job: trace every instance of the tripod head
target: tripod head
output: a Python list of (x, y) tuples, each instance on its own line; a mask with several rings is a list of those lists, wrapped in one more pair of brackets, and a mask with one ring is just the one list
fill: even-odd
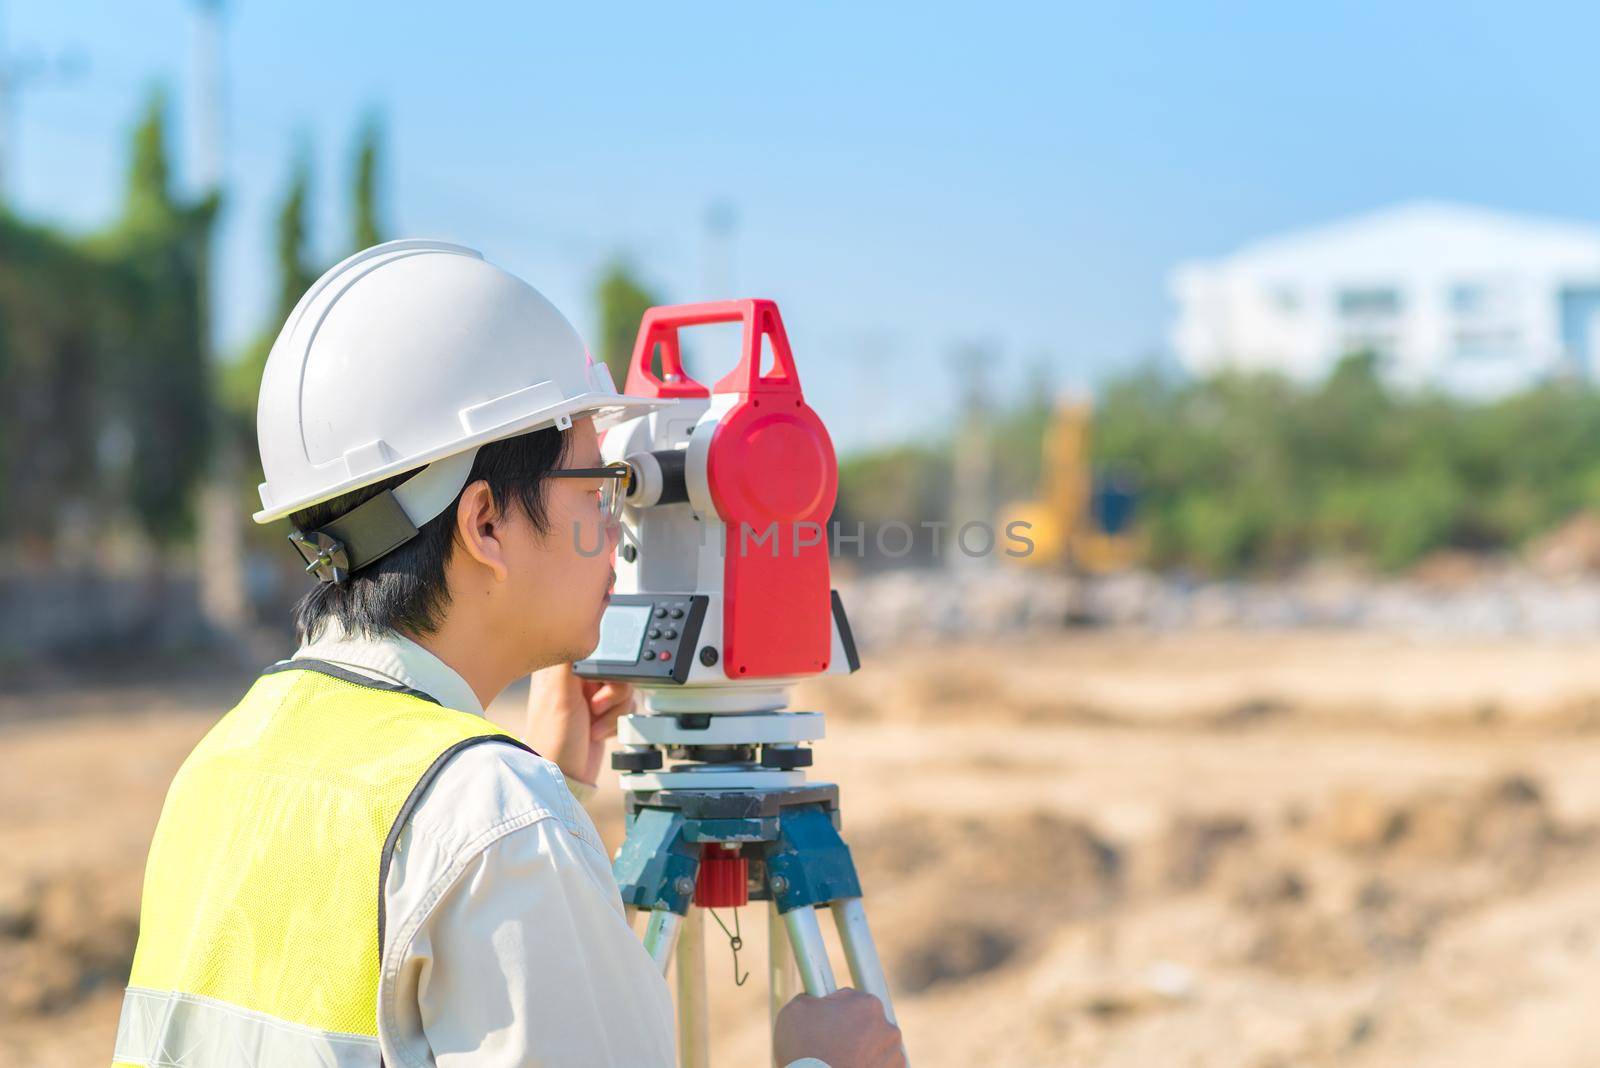
[[(826, 525), (837, 494), (837, 461), (826, 427), (804, 400), (793, 356), (776, 304), (766, 299), (745, 300), (653, 308), (643, 317), (627, 378), (627, 392), (676, 402), (606, 430), (600, 445), (604, 460), (627, 462), (630, 472), (615, 589), (602, 621), (599, 645), (576, 669), (580, 677), (628, 680), (641, 689), (646, 709), (621, 731), (625, 748), (613, 759), (629, 789), (658, 788), (662, 776), (639, 777), (660, 767), (659, 747), (711, 766), (745, 765), (787, 772), (810, 759), (784, 752), (821, 735), (820, 714), (772, 715), (787, 707), (789, 688), (802, 677), (854, 671), (859, 663), (843, 607), (831, 584)], [(743, 326), (739, 363), (710, 388), (688, 376), (682, 364), (681, 329), (714, 323), (739, 323)], [(799, 779), (765, 776), (766, 785), (791, 785)]]

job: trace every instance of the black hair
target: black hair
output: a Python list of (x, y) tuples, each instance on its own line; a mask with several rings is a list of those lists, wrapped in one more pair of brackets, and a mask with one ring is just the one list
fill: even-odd
[[(345, 633), (377, 637), (390, 630), (426, 636), (439, 628), (449, 601), (445, 569), (455, 545), (458, 494), (440, 514), (422, 525), (415, 537), (338, 584), (320, 583), (302, 597), (293, 610), (297, 636), (302, 643), (312, 641), (327, 622), (336, 622)], [(547, 474), (561, 465), (569, 436), (552, 427), (487, 444), (479, 449), (463, 489), (476, 480), (486, 481), (496, 506), (503, 510), (514, 501), (541, 533), (548, 534), (544, 492)], [(295, 529), (314, 530), (417, 473), (419, 468), (296, 512), (289, 517)]]

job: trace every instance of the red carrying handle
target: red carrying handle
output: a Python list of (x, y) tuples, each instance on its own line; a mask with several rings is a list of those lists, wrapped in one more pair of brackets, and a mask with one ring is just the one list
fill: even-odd
[[(714, 393), (800, 393), (800, 384), (786, 333), (775, 302), (765, 298), (653, 307), (643, 315), (623, 392), (631, 395), (671, 397), (706, 397)], [(680, 328), (730, 322), (744, 323), (740, 362), (710, 390), (684, 372), (679, 337)], [(774, 357), (773, 368), (767, 374), (759, 374), (762, 337), (769, 340)], [(663, 377), (658, 377), (651, 368), (653, 351), (660, 345)]]

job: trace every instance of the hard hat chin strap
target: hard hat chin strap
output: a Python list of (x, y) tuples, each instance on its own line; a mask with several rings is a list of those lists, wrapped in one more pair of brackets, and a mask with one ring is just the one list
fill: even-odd
[(462, 492), (478, 451), (474, 449), (433, 462), (398, 487), (386, 490), (314, 531), (293, 531), (288, 538), (306, 561), (306, 570), (325, 583), (342, 583), (353, 573), (388, 554), (417, 535), (419, 528), (440, 514)]

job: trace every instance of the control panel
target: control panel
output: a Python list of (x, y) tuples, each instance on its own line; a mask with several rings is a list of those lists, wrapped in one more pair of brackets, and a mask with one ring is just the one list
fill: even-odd
[(707, 607), (706, 595), (681, 594), (614, 594), (601, 619), (599, 643), (589, 657), (574, 665), (575, 673), (582, 677), (662, 680), (683, 683), (687, 678)]

